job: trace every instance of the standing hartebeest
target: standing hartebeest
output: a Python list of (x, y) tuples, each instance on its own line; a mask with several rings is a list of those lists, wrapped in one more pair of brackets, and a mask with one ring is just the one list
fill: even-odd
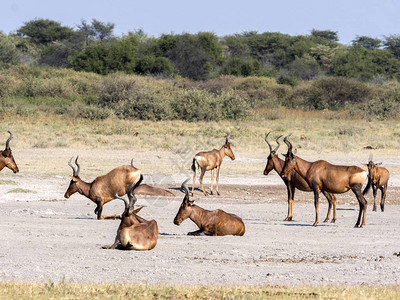
[(132, 187), (128, 189), (129, 202), (125, 199), (119, 196), (118, 195), (118, 191), (115, 195), (116, 198), (125, 202), (125, 208), (123, 213), (121, 216), (121, 222), (118, 228), (116, 238), (114, 244), (110, 246), (104, 246), (105, 249), (115, 249), (119, 243), (124, 250), (151, 250), (156, 246), (159, 232), (157, 222), (153, 220), (148, 221), (142, 218), (137, 215), (141, 208), (134, 210), (134, 205), (136, 201), (136, 198), (133, 192), (144, 178), (141, 174), (139, 181)]
[(192, 197), (195, 183), (197, 170), (200, 168), (201, 170), (200, 178), (199, 179), (202, 190), (205, 196), (207, 196), (207, 193), (204, 188), (203, 183), (203, 178), (206, 171), (211, 170), (211, 185), (210, 189), (212, 195), (213, 193), (214, 169), (216, 169), (216, 181), (217, 193), (219, 196), (219, 175), (220, 167), (222, 163), (224, 157), (227, 156), (234, 160), (235, 157), (230, 146), (229, 140), (230, 134), (227, 134), (225, 143), (219, 150), (215, 149), (205, 152), (200, 152), (195, 155), (193, 159), (192, 167), (191, 167), (194, 172), (193, 182), (192, 189)]
[(9, 131), (8, 130), (9, 135), (10, 135), (6, 142), (5, 150), (1, 151), (0, 158), (0, 171), (5, 167), (9, 168), (11, 170), (15, 173), (19, 172), (19, 169), (14, 159), (9, 143), (13, 137), (13, 134)]
[(367, 172), (356, 166), (350, 166), (334, 165), (323, 160), (319, 160), (315, 162), (308, 162), (293, 154), (291, 142), (286, 137), (285, 139), (288, 145), (288, 150), (285, 161), (284, 167), (282, 171), (282, 176), (287, 177), (293, 169), (302, 176), (313, 190), (314, 194), (314, 202), (316, 214), (316, 218), (313, 226), (316, 226), (319, 221), (318, 211), (319, 203), (319, 191), (323, 190), (330, 193), (345, 193), (351, 189), (354, 193), (359, 203), (359, 215), (355, 227), (364, 227), (366, 218), (367, 202), (362, 194), (362, 186), (367, 177)]
[(381, 211), (384, 212), (384, 206), (389, 177), (389, 172), (386, 168), (378, 166), (383, 163), (374, 163), (371, 155), (368, 164), (364, 164), (368, 169), (368, 182), (363, 192), (363, 195), (367, 194), (367, 193), (372, 185), (374, 201), (373, 210), (374, 211), (378, 210), (377, 209), (376, 197), (378, 187), (381, 191), (381, 199), (380, 203)]
[[(275, 170), (284, 182), (286, 186), (288, 195), (288, 214), (284, 221), (292, 221), (293, 217), (293, 204), (295, 192), (296, 187), (299, 191), (311, 192), (312, 190), (308, 184), (303, 177), (302, 177), (294, 170), (284, 179), (281, 175), (282, 170), (284, 165), (284, 161), (278, 157), (277, 151), (280, 146), (279, 139), (281, 136), (276, 139), (277, 146), (273, 150), (271, 145), (268, 141), (269, 132), (265, 137), (265, 141), (269, 147), (270, 153), (267, 159), (266, 168), (265, 166), (264, 175), (268, 175), (272, 170)], [(329, 205), (327, 215), (324, 223), (329, 221), (331, 209), (333, 203), (333, 218), (331, 222), (334, 223), (336, 219), (336, 199), (334, 195), (326, 192), (325, 191), (321, 191), (327, 199)]]
[(199, 228), (199, 230), (193, 232), (189, 232), (188, 235), (193, 235), (197, 236), (202, 235), (214, 236), (233, 235), (243, 236), (245, 232), (245, 227), (241, 218), (236, 215), (229, 213), (219, 209), (211, 211), (202, 208), (194, 204), (194, 201), (189, 201), (189, 191), (185, 184), (190, 180), (188, 178), (182, 185), (181, 187), (185, 193), (183, 201), (177, 214), (174, 219), (174, 224), (179, 225), (189, 217)]
[(115, 199), (115, 194), (117, 191), (121, 195), (125, 195), (129, 188), (137, 183), (140, 178), (141, 171), (133, 166), (131, 161), (131, 165), (125, 165), (115, 168), (105, 175), (96, 177), (91, 183), (85, 182), (79, 178), (80, 167), (78, 163), (78, 156), (75, 161), (77, 168), (76, 170), (72, 164), (71, 165), (72, 157), (67, 164), (73, 169), (73, 175), (68, 188), (64, 195), (67, 199), (74, 193), (78, 192), (93, 201), (97, 206), (95, 210), (98, 219), (119, 218), (117, 215), (107, 216), (102, 215), (103, 204)]

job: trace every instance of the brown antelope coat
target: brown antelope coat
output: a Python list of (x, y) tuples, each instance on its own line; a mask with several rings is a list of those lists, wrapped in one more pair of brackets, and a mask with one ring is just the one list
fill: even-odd
[(382, 163), (375, 164), (372, 160), (372, 156), (368, 163), (369, 164), (364, 164), (368, 169), (368, 182), (363, 192), (363, 195), (367, 194), (372, 185), (374, 201), (373, 211), (377, 211), (377, 203), (376, 201), (377, 189), (381, 189), (381, 199), (380, 203), (381, 211), (384, 212), (384, 205), (385, 201), (389, 177), (390, 177), (389, 172), (386, 168), (378, 166)]
[(313, 226), (316, 226), (319, 221), (318, 209), (319, 205), (319, 191), (323, 190), (330, 193), (345, 193), (351, 189), (355, 195), (359, 203), (359, 215), (355, 227), (363, 227), (365, 224), (366, 216), (367, 202), (362, 194), (362, 186), (367, 177), (367, 172), (356, 166), (350, 166), (334, 165), (322, 160), (314, 162), (308, 162), (293, 154), (291, 142), (286, 138), (289, 148), (286, 157), (284, 167), (282, 171), (282, 176), (286, 177), (294, 170), (302, 176), (313, 190), (314, 194), (314, 203), (316, 215), (316, 218)]
[(194, 172), (192, 190), (192, 197), (195, 183), (197, 170), (200, 169), (201, 171), (200, 177), (199, 179), (202, 191), (207, 197), (207, 192), (206, 192), (203, 184), (203, 180), (205, 172), (209, 170), (211, 171), (211, 187), (210, 185), (211, 194), (213, 194), (214, 169), (216, 171), (216, 191), (219, 196), (219, 174), (221, 165), (224, 157), (227, 156), (231, 158), (231, 160), (235, 160), (235, 157), (230, 146), (229, 140), (230, 134), (227, 134), (225, 143), (219, 150), (215, 149), (205, 152), (199, 152), (194, 156), (192, 164), (192, 169)]
[[(313, 191), (308, 184), (305, 179), (294, 170), (284, 179), (281, 175), (283, 168), (284, 164), (284, 160), (280, 159), (277, 154), (277, 151), (280, 146), (279, 140), (280, 136), (276, 140), (277, 146), (274, 150), (267, 139), (270, 132), (266, 135), (265, 140), (269, 148), (270, 152), (267, 158), (266, 166), (264, 171), (264, 175), (268, 175), (272, 170), (275, 170), (284, 182), (286, 186), (288, 195), (288, 214), (284, 221), (292, 221), (293, 217), (293, 206), (295, 191), (297, 189), (301, 191), (308, 192)], [(325, 191), (321, 191), (327, 199), (329, 204), (328, 209), (327, 215), (324, 222), (328, 222), (330, 218), (330, 213), (333, 205), (333, 218), (331, 222), (334, 223), (336, 219), (336, 199), (334, 195), (326, 192)]]
[(140, 178), (141, 171), (131, 165), (125, 165), (115, 168), (105, 175), (99, 176), (89, 183), (83, 181), (79, 176), (80, 167), (78, 163), (78, 156), (75, 161), (75, 163), (78, 167), (76, 171), (71, 163), (72, 157), (68, 164), (73, 169), (73, 175), (70, 184), (64, 196), (68, 198), (73, 194), (77, 192), (85, 196), (94, 202), (97, 206), (95, 210), (98, 219), (116, 218), (120, 217), (116, 215), (108, 216), (102, 215), (103, 205), (114, 199), (117, 191), (121, 196), (125, 194), (129, 188), (136, 184)]
[(153, 220), (148, 221), (142, 218), (137, 215), (141, 208), (134, 210), (134, 206), (136, 199), (133, 192), (143, 179), (142, 174), (138, 183), (128, 191), (129, 197), (129, 202), (123, 198), (118, 196), (118, 191), (115, 195), (116, 198), (125, 202), (125, 209), (121, 217), (121, 222), (118, 228), (116, 238), (114, 244), (110, 246), (105, 246), (102, 248), (110, 249), (114, 249), (119, 245), (122, 249), (129, 250), (151, 250), (156, 246), (159, 232), (157, 222)]
[(211, 211), (202, 208), (194, 204), (194, 201), (189, 201), (189, 191), (185, 185), (189, 178), (181, 186), (185, 193), (183, 201), (177, 214), (174, 219), (174, 224), (179, 225), (189, 217), (199, 228), (199, 230), (193, 232), (189, 232), (188, 235), (205, 235), (214, 236), (235, 235), (242, 236), (245, 232), (245, 227), (241, 218), (236, 215), (229, 213), (219, 209)]

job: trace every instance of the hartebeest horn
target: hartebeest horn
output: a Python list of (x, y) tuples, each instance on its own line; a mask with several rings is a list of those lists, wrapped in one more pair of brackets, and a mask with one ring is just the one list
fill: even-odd
[(369, 156), (369, 163), (372, 162), (373, 162), (373, 156), (372, 152)]
[(271, 131), (267, 133), (265, 137), (265, 141), (267, 144), (269, 148), (271, 154), (273, 152), (271, 144), (268, 142), (267, 138), (269, 135)]
[(267, 138), (269, 136), (270, 132), (266, 135), (265, 140), (269, 147), (270, 151), (271, 154), (275, 154), (276, 152), (280, 146), (280, 144), (278, 140), (281, 136), (279, 136), (276, 140), (277, 144), (279, 144), (275, 147), (276, 148), (272, 150), (272, 147), (268, 141)]
[(80, 165), (78, 164), (78, 160), (79, 156), (77, 156), (76, 160), (75, 158), (75, 163), (77, 167), (76, 175), (74, 176), (79, 176), (80, 169)]
[(8, 132), (10, 135), (11, 136), (7, 139), (6, 144), (6, 149), (10, 148), (9, 147), (9, 143), (13, 137), (13, 135), (9, 130)]
[(292, 145), (288, 138), (293, 134), (291, 132), (290, 134), (283, 139), (283, 140), (288, 147), (288, 153), (291, 152), (292, 152)]
[(143, 180), (143, 175), (141, 174), (139, 179), (133, 187), (127, 191), (128, 196), (129, 200), (129, 208), (134, 208), (135, 203), (137, 202), (137, 198), (135, 196), (133, 192), (141, 183)]
[(72, 156), (68, 163), (68, 165), (72, 168), (73, 172), (73, 176), (76, 177), (77, 175), (76, 174), (76, 170), (72, 164), (71, 162), (73, 158)]
[(227, 133), (226, 140), (225, 144), (228, 144), (229, 143), (230, 133)]
[(189, 178), (187, 179), (182, 183), (181, 188), (185, 193), (185, 200), (189, 200), (189, 191), (187, 187), (186, 188), (186, 183), (191, 179)]

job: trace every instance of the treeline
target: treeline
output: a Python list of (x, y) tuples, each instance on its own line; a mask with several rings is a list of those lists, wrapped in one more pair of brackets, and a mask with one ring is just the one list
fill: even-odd
[(273, 32), (247, 32), (220, 37), (210, 32), (200, 32), (196, 34), (164, 34), (159, 37), (150, 37), (141, 30), (137, 30), (118, 37), (113, 35), (114, 24), (102, 22), (94, 19), (90, 22), (83, 21), (73, 29), (53, 20), (35, 19), (26, 23), (11, 34), (0, 34), (0, 65), (7, 66), (21, 63), (45, 65), (95, 73), (104, 75), (118, 71), (131, 74), (156, 76), (160, 78), (169, 78), (179, 76), (195, 80), (207, 80), (229, 75), (245, 77), (251, 76), (275, 78), (278, 83), (294, 86), (300, 81), (317, 79), (327, 76), (350, 78), (368, 82), (381, 83), (385, 81), (400, 78), (400, 36), (394, 35), (386, 37), (382, 40), (366, 36), (357, 36), (349, 46), (338, 43), (338, 33), (330, 30), (312, 30), (309, 35), (292, 36)]
[(248, 76), (250, 77), (224, 76), (204, 81), (197, 81), (181, 77), (162, 79), (146, 76), (135, 75), (118, 72), (106, 75), (50, 67), (21, 65), (0, 69), (0, 114), (35, 115), (64, 115), (71, 119), (81, 118), (95, 120), (99, 120), (114, 116), (122, 119), (204, 121), (237, 120), (249, 117), (273, 119), (280, 117), (270, 113), (264, 108), (291, 108), (305, 110), (344, 110), (356, 117), (368, 119), (400, 118), (400, 84), (394, 80), (379, 84), (367, 83), (341, 77), (327, 77), (301, 82), (295, 86), (280, 84), (276, 78)]

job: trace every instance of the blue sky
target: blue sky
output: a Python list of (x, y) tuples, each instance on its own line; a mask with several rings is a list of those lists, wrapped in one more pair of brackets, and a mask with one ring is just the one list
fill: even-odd
[(229, 0), (203, 0), (199, 1), (181, 0), (167, 0), (161, 1), (143, 0), (139, 1), (133, 0), (70, 0), (66, 1), (50, 0), (0, 0), (0, 30), (8, 34), (23, 26), (24, 22), (38, 18), (45, 18), (61, 22), (63, 25), (73, 27), (81, 23), (82, 19), (89, 21), (95, 18), (103, 22), (111, 22), (115, 24), (114, 34), (118, 36), (141, 28), (146, 34), (156, 37), (164, 33), (196, 33), (202, 31), (210, 31), (220, 36), (254, 30), (260, 32), (279, 32), (292, 35), (309, 34), (312, 29), (337, 31), (341, 42), (347, 45), (357, 36), (365, 35), (376, 38), (381, 38), (393, 34), (400, 34), (400, 1), (390, 0), (303, 0), (273, 1), (249, 0), (245, 1)]

